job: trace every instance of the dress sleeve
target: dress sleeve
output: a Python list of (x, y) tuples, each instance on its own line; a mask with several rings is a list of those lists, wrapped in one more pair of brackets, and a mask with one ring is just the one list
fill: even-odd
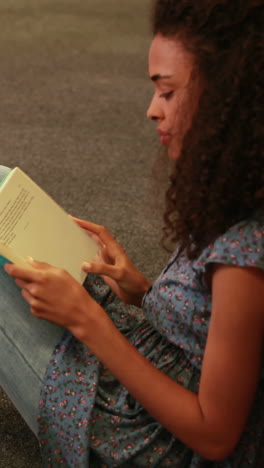
[(253, 218), (239, 223), (233, 226), (224, 234), (217, 238), (215, 242), (207, 247), (193, 264), (193, 268), (201, 273), (204, 273), (208, 264), (213, 263), (220, 263), (228, 265), (241, 266), (250, 266), (259, 268), (264, 270), (264, 216), (257, 218)]

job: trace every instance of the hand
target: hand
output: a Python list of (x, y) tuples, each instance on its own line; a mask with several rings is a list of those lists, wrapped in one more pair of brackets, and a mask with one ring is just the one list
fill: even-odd
[(86, 273), (96, 273), (103, 277), (104, 281), (108, 284), (118, 297), (125, 302), (140, 307), (142, 299), (151, 284), (136, 268), (130, 260), (120, 245), (118, 244), (105, 227), (86, 221), (74, 218), (78, 225), (87, 230), (94, 235), (97, 236), (102, 245), (101, 253), (101, 257), (98, 262), (84, 262), (82, 268)]
[(103, 309), (92, 299), (88, 293), (68, 272), (45, 263), (39, 262), (29, 258), (28, 263), (32, 268), (23, 267), (10, 263), (6, 263), (4, 267), (6, 272), (11, 276), (16, 278), (16, 284), (22, 288), (22, 295), (29, 304), (32, 314), (37, 317), (57, 324), (67, 329), (81, 341), (87, 340), (87, 333), (94, 334), (93, 325), (99, 317), (98, 312), (104, 315)]

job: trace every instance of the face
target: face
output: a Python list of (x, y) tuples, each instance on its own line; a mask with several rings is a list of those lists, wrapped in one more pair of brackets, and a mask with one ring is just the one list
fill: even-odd
[(168, 147), (168, 153), (170, 158), (175, 160), (179, 157), (181, 150), (184, 136), (190, 127), (198, 102), (201, 93), (199, 84), (194, 72), (194, 60), (192, 54), (186, 50), (180, 41), (176, 39), (167, 38), (159, 34), (154, 37), (149, 52), (149, 75), (155, 87), (154, 95), (147, 112), (147, 117), (157, 123), (157, 131), (160, 136), (160, 140), (162, 144)]

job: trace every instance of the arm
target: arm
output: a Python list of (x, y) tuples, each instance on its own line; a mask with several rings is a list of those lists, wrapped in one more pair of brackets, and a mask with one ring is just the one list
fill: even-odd
[(100, 342), (95, 342), (91, 345), (90, 339), (84, 340), (104, 363), (151, 415), (188, 446), (206, 458), (214, 460), (224, 458), (232, 452), (239, 439), (249, 414), (258, 383), (261, 363), (264, 317), (263, 313), (264, 303), (263, 282), (264, 274), (256, 269), (217, 266), (213, 275), (212, 285), (213, 299), (212, 317), (202, 370), (199, 394), (197, 395), (184, 388), (163, 374), (138, 353), (115, 328), (112, 323), (107, 324), (101, 335)]
[(263, 285), (264, 273), (257, 269), (220, 266), (215, 267), (212, 282), (213, 304), (212, 316), (203, 365), (199, 393), (197, 395), (179, 385), (156, 368), (134, 348), (117, 329), (100, 305), (93, 301), (83, 288), (64, 272), (44, 264), (33, 262), (31, 270), (9, 264), (4, 267), (10, 275), (20, 279), (16, 281), (22, 288), (23, 297), (29, 302), (33, 314), (39, 318), (49, 320), (67, 328), (80, 340), (84, 342), (111, 371), (115, 376), (154, 418), (184, 443), (208, 459), (215, 460), (228, 456), (234, 448), (246, 423), (257, 387), (260, 372), (264, 323), (263, 315), (264, 295)]

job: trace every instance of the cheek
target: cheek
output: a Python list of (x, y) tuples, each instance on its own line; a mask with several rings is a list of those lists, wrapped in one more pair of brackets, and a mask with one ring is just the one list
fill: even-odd
[(175, 97), (174, 100), (169, 103), (170, 107), (168, 110), (168, 120), (170, 120), (170, 127), (172, 131), (172, 134), (178, 135), (178, 136), (183, 138), (186, 133), (189, 129), (197, 106), (196, 104), (197, 100), (194, 100), (189, 90), (185, 88), (179, 91)]
[(184, 138), (186, 134), (189, 130), (192, 124), (194, 114), (197, 108), (197, 104), (191, 103), (186, 100), (182, 100), (177, 102), (177, 106), (174, 108), (174, 112), (170, 116), (171, 121), (170, 123), (172, 131), (172, 138), (169, 145), (168, 150), (169, 158), (172, 160), (177, 160), (181, 153)]
[(168, 155), (171, 160), (177, 160), (181, 153), (182, 145), (184, 137), (191, 125), (190, 110), (186, 102), (182, 97), (180, 98), (178, 97), (173, 104), (169, 113), (168, 114), (168, 119), (172, 137), (168, 149)]
[(186, 106), (185, 102), (184, 97), (183, 95), (178, 93), (172, 100), (168, 102), (167, 109), (167, 119), (170, 124), (170, 127), (173, 134), (181, 132), (180, 131), (181, 125), (185, 117), (186, 111)]

